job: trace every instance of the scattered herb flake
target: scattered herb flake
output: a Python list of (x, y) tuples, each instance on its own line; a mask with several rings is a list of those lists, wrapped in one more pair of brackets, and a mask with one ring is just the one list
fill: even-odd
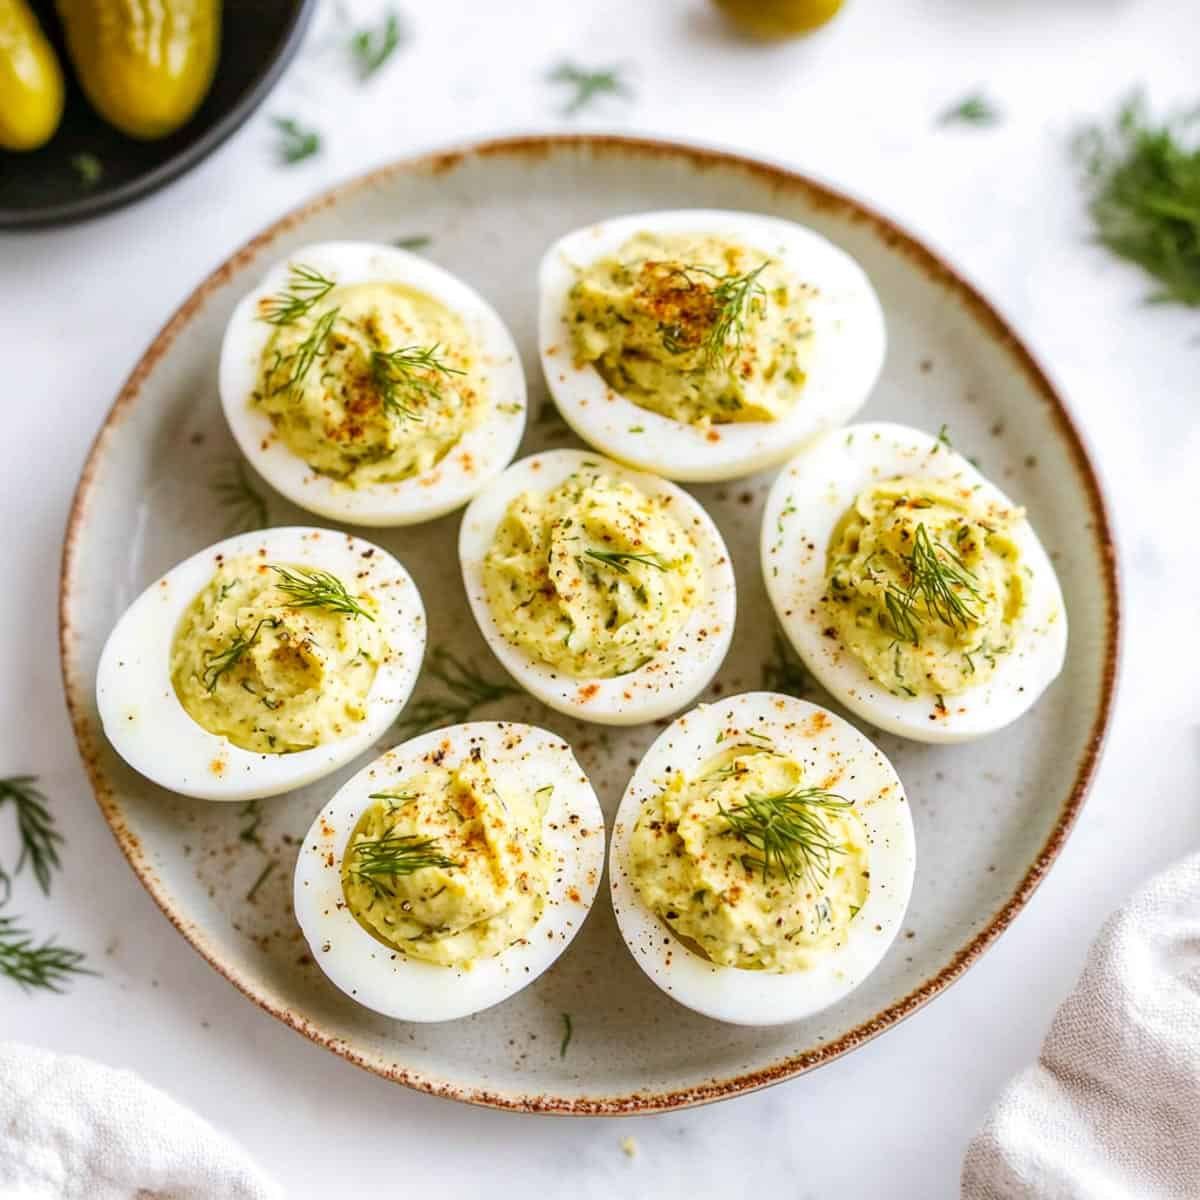
[(632, 91), (621, 77), (620, 67), (611, 67), (606, 69), (590, 70), (565, 60), (547, 74), (548, 81), (554, 84), (560, 84), (573, 89), (561, 111), (563, 115), (573, 115), (591, 104), (598, 96), (609, 95), (632, 98)]
[(571, 1014), (567, 1012), (562, 1012), (561, 1015), (563, 1026), (563, 1032), (560, 1047), (560, 1059), (564, 1058), (573, 1036), (573, 1027)]
[(381, 27), (360, 29), (353, 34), (350, 40), (350, 50), (356, 62), (360, 80), (366, 80), (383, 66), (405, 39), (404, 28), (398, 13), (393, 9), (387, 15)]
[(415, 234), (401, 237), (394, 239), (392, 244), (398, 248), (414, 252), (427, 248), (433, 240), (430, 234)]
[(939, 118), (939, 125), (964, 124), (980, 127), (994, 126), (1003, 120), (1003, 113), (982, 93), (976, 92), (944, 111)]
[(291, 165), (317, 154), (321, 148), (321, 135), (315, 130), (303, 127), (295, 118), (275, 117), (272, 122), (280, 134), (278, 149), (278, 156), (283, 163)]

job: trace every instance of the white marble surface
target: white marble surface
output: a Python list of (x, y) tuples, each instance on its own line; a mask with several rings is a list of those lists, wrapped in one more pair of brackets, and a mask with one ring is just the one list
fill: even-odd
[[(1004, 1081), (1030, 1058), (1106, 912), (1140, 879), (1200, 842), (1195, 626), (1198, 562), (1190, 519), (1200, 497), (1200, 312), (1144, 306), (1145, 280), (1085, 242), (1087, 230), (1065, 143), (1078, 120), (1107, 111), (1126, 88), (1142, 80), (1160, 103), (1196, 103), (1196, 0), (854, 0), (834, 26), (809, 41), (768, 49), (730, 40), (703, 0), (525, 0), (521, 5), (445, 0), (412, 9), (413, 42), (365, 88), (319, 29), (264, 110), (195, 173), (133, 208), (74, 229), (0, 238), (0, 325), (7, 463), (0, 477), (8, 585), (0, 589), (0, 774), (39, 772), (68, 837), (64, 872), (47, 902), (22, 878), (11, 910), (87, 951), (102, 972), (62, 997), (24, 995), (0, 980), (0, 1034), (132, 1067), (240, 1138), (295, 1196), (344, 1195), (348, 1179), (431, 1184), (443, 1200), (482, 1194), (662, 1197), (742, 1194), (952, 1196), (965, 1143)], [(1126, 633), (1124, 680), (1108, 751), (1094, 791), (1059, 863), (1012, 929), (958, 985), (899, 1028), (812, 1076), (713, 1108), (651, 1118), (574, 1122), (472, 1110), (412, 1093), (358, 1071), (261, 1014), (207, 967), (161, 917), (122, 860), (87, 790), (63, 709), (57, 664), (55, 602), (60, 540), (75, 479), (91, 437), (134, 359), (192, 285), (243, 239), (308, 194), (360, 169), (412, 151), (485, 134), (569, 126), (644, 132), (718, 142), (794, 164), (868, 198), (948, 253), (1011, 316), (1063, 385), (1103, 467), (1124, 550)], [(637, 95), (567, 123), (543, 74), (564, 55), (588, 64), (626, 63)], [(292, 169), (273, 164), (270, 114), (294, 114), (326, 129), (326, 153)], [(981, 84), (1008, 114), (994, 130), (938, 128), (937, 113)], [(15, 832), (0, 813), (0, 862), (14, 854)], [(619, 1147), (631, 1135), (639, 1150), (632, 1160)]]

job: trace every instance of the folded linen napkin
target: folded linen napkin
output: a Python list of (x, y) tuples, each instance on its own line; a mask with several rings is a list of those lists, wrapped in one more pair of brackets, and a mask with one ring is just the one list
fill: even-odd
[(1028, 1197), (1051, 1200), (1191, 1200), (1200, 1197), (1200, 855), (1192, 856), (1158, 876), (1111, 917), (1092, 949), (1078, 985), (1056, 1014), (1038, 1062), (1011, 1083), (967, 1151), (962, 1178), (962, 1200), (1010, 1200)]
[(135, 1196), (144, 1200), (279, 1200), (283, 1192), (266, 1178), (233, 1141), (129, 1071), (113, 1069), (76, 1056), (60, 1055), (13, 1043), (0, 1044), (0, 1195), (15, 1200), (132, 1200)]

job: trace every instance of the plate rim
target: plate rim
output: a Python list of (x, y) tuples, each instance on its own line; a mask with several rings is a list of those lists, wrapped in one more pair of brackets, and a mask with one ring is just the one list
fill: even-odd
[[(647, 1114), (691, 1107), (747, 1093), (792, 1078), (833, 1061), (899, 1023), (956, 982), (1002, 934), (1028, 902), (1058, 856), (1080, 812), (1097, 767), (1112, 719), (1122, 639), (1122, 594), (1114, 530), (1098, 472), (1067, 403), (1032, 352), (988, 299), (940, 254), (874, 206), (807, 174), (758, 157), (694, 143), (620, 134), (527, 134), (470, 141), (402, 158), (337, 183), (284, 214), (239, 247), (197, 285), (157, 333), (123, 385), (90, 446), (71, 504), (64, 537), (59, 580), (59, 648), (66, 703), (77, 744), (95, 799), (129, 865), (164, 915), (212, 968), (257, 1005), (289, 1027), (365, 1070), (422, 1092), (477, 1105), (520, 1112), (592, 1116)], [(984, 926), (931, 977), (872, 1017), (826, 1044), (754, 1070), (684, 1088), (592, 1097), (521, 1092), (462, 1085), (370, 1058), (259, 988), (207, 944), (204, 932), (177, 910), (121, 812), (114, 790), (100, 767), (99, 734), (87, 714), (87, 681), (75, 660), (73, 622), (68, 584), (94, 478), (107, 442), (153, 370), (210, 296), (296, 225), (349, 196), (404, 174), (440, 175), (473, 158), (535, 159), (570, 151), (599, 155), (685, 159), (696, 169), (733, 168), (782, 190), (805, 193), (811, 205), (871, 226), (889, 248), (902, 251), (922, 273), (956, 295), (1047, 404), (1082, 481), (1103, 578), (1105, 611), (1099, 708), (1078, 763), (1073, 784), (1046, 841), (1015, 888)]]

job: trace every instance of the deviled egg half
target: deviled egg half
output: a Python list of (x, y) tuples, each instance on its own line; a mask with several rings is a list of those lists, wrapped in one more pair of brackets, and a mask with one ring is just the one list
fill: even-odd
[(428, 1022), (462, 1017), (497, 1004), (537, 979), (565, 950), (591, 909), (603, 867), (604, 824), (597, 798), (567, 743), (543, 729), (515, 723), (478, 722), (432, 731), (388, 751), (345, 783), (316, 818), (303, 843), (295, 871), (294, 909), (315, 961), (335, 985), (364, 1006), (391, 1017)]
[(699, 209), (638, 214), (611, 219), (570, 233), (552, 245), (540, 264), (539, 340), (544, 374), (562, 416), (585, 441), (622, 462), (680, 481), (714, 481), (740, 477), (785, 461), (808, 437), (851, 419), (877, 381), (886, 349), (882, 308), (865, 274), (852, 258), (815, 232), (786, 220), (749, 213)]
[(526, 410), (524, 371), (510, 333), (492, 307), (468, 285), (425, 259), (393, 247), (359, 242), (330, 242), (301, 248), (269, 269), (259, 286), (238, 304), (225, 330), (218, 383), (226, 419), (243, 453), (270, 485), (301, 507), (333, 520), (376, 527), (428, 521), (462, 505), (512, 460), (523, 433)]
[(470, 504), (461, 525), (459, 549), (466, 592), (473, 614), (488, 645), (515, 680), (546, 705), (581, 720), (618, 725), (642, 723), (663, 717), (689, 704), (714, 676), (729, 649), (736, 613), (736, 590), (730, 558), (716, 525), (692, 496), (673, 484), (583, 451), (557, 450), (531, 456), (514, 464)]
[(302, 527), (271, 529), (232, 537), (195, 554), (149, 586), (120, 617), (100, 656), (96, 698), (103, 728), (114, 749), (132, 768), (171, 791), (209, 800), (239, 801), (275, 795), (310, 783), (337, 769), (380, 739), (406, 704), (420, 669), (426, 641), (425, 613), (416, 587), (406, 570), (389, 553), (363, 540), (329, 530)]
[(612, 900), (620, 931), (638, 965), (667, 994), (698, 1013), (738, 1025), (773, 1025), (802, 1019), (836, 1002), (860, 984), (877, 966), (901, 927), (916, 867), (913, 827), (903, 787), (886, 757), (848, 722), (809, 702), (779, 694), (756, 691), (695, 708), (672, 723), (648, 750), (629, 783), (614, 822), (610, 862)]
[(765, 505), (761, 541), (764, 582), (786, 634), (810, 672), (839, 702), (881, 729), (922, 742), (956, 742), (990, 734), (1022, 716), (1063, 669), (1067, 643), (1067, 617), (1055, 570), (1023, 511), (941, 438), (894, 424), (862, 424), (824, 435), (802, 451), (779, 475)]

